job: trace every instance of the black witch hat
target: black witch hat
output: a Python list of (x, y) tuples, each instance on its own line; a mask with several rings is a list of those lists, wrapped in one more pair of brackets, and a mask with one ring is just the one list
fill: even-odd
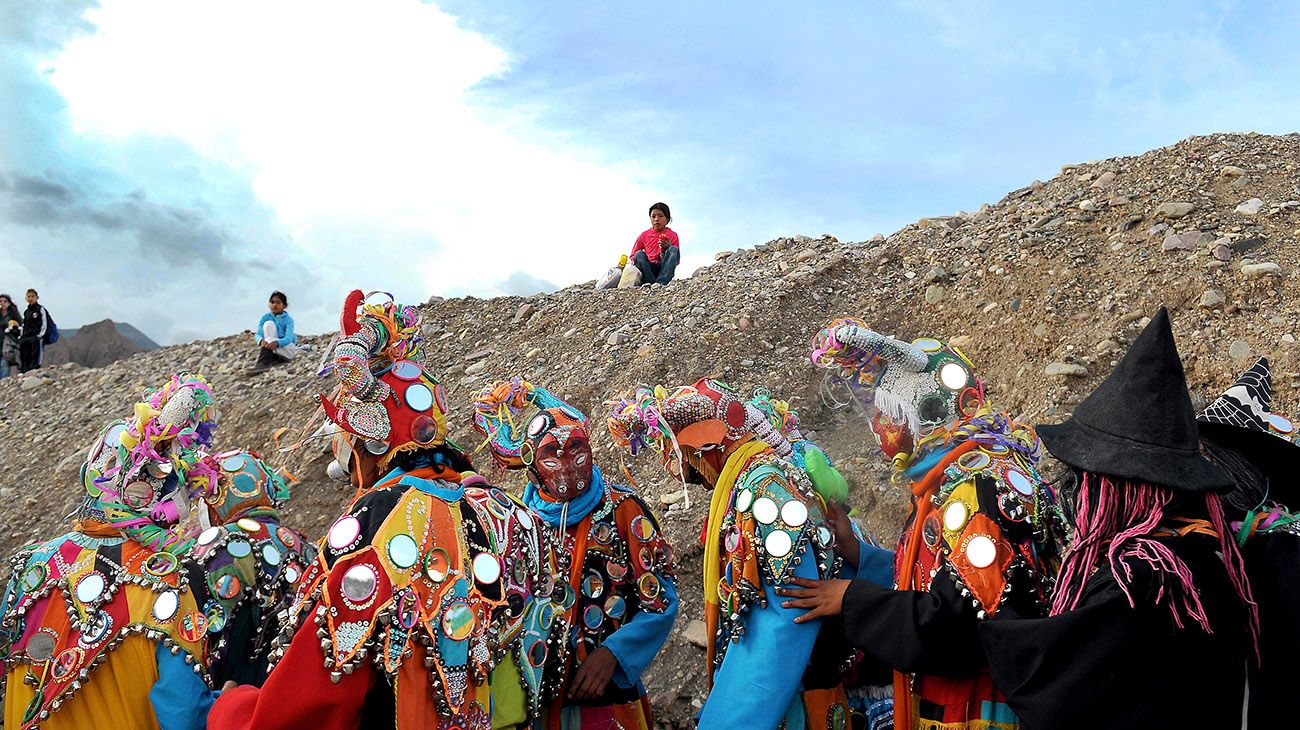
[(1261, 358), (1241, 375), (1235, 383), (1196, 417), (1201, 435), (1217, 444), (1237, 451), (1268, 477), (1272, 485), (1280, 485), (1290, 480), (1300, 465), (1300, 447), (1274, 431), (1278, 427), (1295, 430), (1290, 421), (1271, 412), (1272, 386), (1269, 363), (1266, 358)]
[(1135, 340), (1114, 371), (1075, 409), (1071, 418), (1060, 424), (1037, 426), (1037, 431), (1047, 449), (1059, 460), (1082, 470), (1157, 484), (1175, 489), (1198, 492), (1225, 489), (1232, 485), (1231, 477), (1201, 455), (1199, 435), (1182, 365), (1174, 340), (1167, 310), (1163, 306)]

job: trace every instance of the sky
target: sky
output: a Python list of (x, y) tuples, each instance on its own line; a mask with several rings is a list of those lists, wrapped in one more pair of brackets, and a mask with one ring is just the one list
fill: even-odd
[(712, 261), (714, 253), (789, 235), (830, 233), (850, 241), (890, 232), (920, 217), (972, 210), (1067, 164), (1147, 151), (1197, 133), (1254, 131), (1279, 134), (1300, 130), (1299, 4), (1288, 2), (973, 2), (525, 3), (497, 1), (337, 0), (7, 0), (0, 4), (0, 289), (18, 298), (31, 286), (64, 328), (109, 318), (129, 322), (163, 345), (252, 329), (272, 289), (286, 291), (300, 332), (333, 330), (346, 290), (387, 290), (406, 303), (440, 296), (528, 294), (595, 279), (629, 249), (656, 200), (669, 203), (682, 244), (683, 274)]

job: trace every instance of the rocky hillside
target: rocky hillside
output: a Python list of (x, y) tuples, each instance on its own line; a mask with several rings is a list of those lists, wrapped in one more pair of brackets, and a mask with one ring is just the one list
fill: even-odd
[(157, 349), (158, 345), (130, 324), (117, 323), (107, 319), (96, 323), (61, 332), (60, 341), (47, 347), (45, 351), (45, 364), (52, 366), (71, 362), (86, 367), (101, 367), (138, 353)]
[[(995, 404), (1032, 421), (1058, 421), (1109, 371), (1148, 315), (1163, 303), (1170, 307), (1195, 395), (1212, 397), (1259, 353), (1274, 359), (1279, 411), (1295, 411), (1300, 380), (1294, 333), (1300, 318), (1300, 136), (1216, 135), (1191, 139), (1138, 156), (1065, 166), (1056, 178), (1026, 186), (975, 212), (926, 218), (883, 239), (841, 243), (832, 236), (783, 238), (719, 256), (715, 264), (669, 286), (598, 292), (582, 286), (527, 298), (430, 300), (423, 308), (430, 365), (442, 374), (459, 415), (456, 437), (464, 445), (478, 444), (467, 425), (467, 402), (488, 379), (521, 373), (599, 415), (603, 400), (638, 382), (682, 383), (713, 374), (744, 388), (764, 385), (794, 402), (807, 425), (857, 485), (854, 500), (870, 528), (889, 541), (895, 535), (905, 507), (865, 445), (865, 428), (851, 414), (829, 410), (818, 397), (821, 375), (807, 363), (809, 338), (822, 323), (849, 313), (899, 337), (933, 336), (958, 341), (980, 369)], [(75, 473), (87, 444), (105, 420), (126, 414), (142, 388), (186, 367), (208, 375), (222, 404), (221, 445), (257, 448), (298, 478), (288, 520), (320, 535), (350, 491), (324, 477), (327, 457), (318, 441), (291, 448), (319, 420), (314, 398), (327, 385), (314, 378), (319, 351), (263, 376), (244, 375), (256, 352), (247, 334), (142, 353), (93, 371), (70, 366), (0, 382), (0, 506), (6, 526), (0, 550), (61, 529), (79, 494)], [(698, 531), (706, 495), (693, 489), (689, 510), (653, 462), (627, 464), (643, 490), (662, 507), (678, 552), (686, 602), (670, 647), (646, 680), (667, 719), (683, 719), (703, 695), (701, 629)], [(610, 471), (620, 457), (602, 443), (597, 455)], [(519, 475), (504, 475), (501, 481), (518, 488)], [(305, 339), (320, 348), (329, 340), (323, 336)]]

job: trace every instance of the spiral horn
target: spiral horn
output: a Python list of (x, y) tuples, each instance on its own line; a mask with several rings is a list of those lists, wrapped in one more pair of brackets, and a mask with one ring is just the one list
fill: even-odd
[(914, 372), (923, 372), (929, 364), (929, 357), (915, 345), (886, 336), (866, 328), (853, 325), (844, 325), (834, 329), (834, 336), (840, 342), (873, 353), (889, 362), (906, 368)]

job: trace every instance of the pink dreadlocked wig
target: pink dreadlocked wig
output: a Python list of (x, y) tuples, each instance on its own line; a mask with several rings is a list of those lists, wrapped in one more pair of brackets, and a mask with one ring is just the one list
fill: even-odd
[[(1213, 633), (1192, 576), (1186, 565), (1167, 545), (1155, 538), (1167, 516), (1167, 509), (1175, 498), (1175, 490), (1152, 484), (1083, 471), (1080, 475), (1074, 511), (1076, 532), (1075, 539), (1064, 558), (1056, 584), (1050, 615), (1057, 615), (1073, 609), (1078, 605), (1093, 568), (1101, 564), (1103, 553), (1130, 605), (1136, 607), (1131, 588), (1133, 576), (1130, 560), (1146, 562), (1160, 578), (1156, 603), (1167, 597), (1175, 624), (1181, 629), (1187, 621), (1193, 621), (1207, 633)], [(1219, 551), (1233, 587), (1247, 610), (1255, 656), (1259, 650), (1258, 609), (1245, 576), (1244, 563), (1225, 521), (1218, 493), (1203, 492), (1204, 504), (1219, 542)]]

